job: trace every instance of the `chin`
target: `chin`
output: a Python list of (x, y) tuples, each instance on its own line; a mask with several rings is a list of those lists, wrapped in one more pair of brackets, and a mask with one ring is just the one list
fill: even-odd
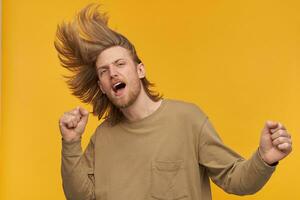
[(117, 108), (121, 109), (125, 109), (131, 106), (136, 101), (137, 97), (138, 96), (131, 96), (131, 98), (128, 98), (116, 99), (113, 101), (112, 102)]
[(128, 99), (111, 99), (111, 101), (113, 104), (115, 106), (120, 109), (126, 108), (131, 105), (130, 104), (130, 103)]

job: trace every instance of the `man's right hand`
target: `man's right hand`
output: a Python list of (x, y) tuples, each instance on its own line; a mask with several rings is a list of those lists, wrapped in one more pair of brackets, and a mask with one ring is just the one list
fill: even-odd
[(63, 114), (59, 120), (59, 126), (61, 134), (63, 138), (66, 142), (76, 141), (80, 139), (85, 129), (88, 119), (89, 112), (83, 108), (79, 107), (76, 108), (70, 111)]

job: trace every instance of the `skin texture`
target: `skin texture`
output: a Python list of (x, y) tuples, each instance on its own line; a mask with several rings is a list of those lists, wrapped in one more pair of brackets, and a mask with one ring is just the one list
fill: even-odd
[[(102, 92), (107, 95), (107, 96), (112, 103), (119, 108), (124, 108), (128, 107), (133, 104), (140, 92), (141, 88), (141, 83), (140, 79), (144, 77), (145, 75), (144, 67), (142, 63), (136, 64), (132, 59), (128, 51), (121, 47), (111, 47), (102, 52), (98, 57), (96, 63), (96, 67), (99, 79), (98, 84)], [(122, 94), (118, 96), (113, 89), (114, 84), (121, 81), (127, 84)]]
[[(120, 109), (128, 121), (136, 121), (142, 119), (155, 111), (160, 105), (162, 101), (154, 102), (147, 96), (142, 86), (141, 78), (145, 77), (145, 69), (142, 63), (138, 64), (134, 62), (128, 50), (119, 46), (115, 46), (107, 49), (97, 56), (96, 67), (99, 80), (98, 85), (102, 92), (108, 97), (110, 101)], [(259, 148), (259, 153), (261, 157), (267, 164), (271, 165), (286, 157), (292, 150), (292, 142), (291, 137), (287, 130), (281, 123), (272, 121), (267, 121), (261, 133)], [(83, 133), (88, 120), (88, 111), (80, 107), (78, 107), (68, 112), (66, 112), (60, 117), (59, 124), (61, 134), (64, 140), (69, 142), (79, 140)], [(127, 85), (121, 92), (117, 93), (113, 90), (113, 85), (119, 81), (123, 82)]]

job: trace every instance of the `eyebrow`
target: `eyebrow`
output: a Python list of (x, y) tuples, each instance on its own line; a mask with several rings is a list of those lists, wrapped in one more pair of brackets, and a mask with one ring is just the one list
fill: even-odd
[[(101, 65), (103, 66), (99, 66), (97, 70), (97, 71), (102, 68), (109, 66), (107, 65)], [(121, 60), (125, 60), (122, 58), (120, 58), (116, 60), (111, 63), (115, 63), (114, 64)]]

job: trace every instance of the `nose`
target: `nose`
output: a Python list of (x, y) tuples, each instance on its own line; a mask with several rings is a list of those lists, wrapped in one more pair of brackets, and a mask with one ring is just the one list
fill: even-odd
[(110, 75), (111, 77), (115, 77), (118, 76), (118, 72), (115, 66), (113, 65), (109, 67)]

